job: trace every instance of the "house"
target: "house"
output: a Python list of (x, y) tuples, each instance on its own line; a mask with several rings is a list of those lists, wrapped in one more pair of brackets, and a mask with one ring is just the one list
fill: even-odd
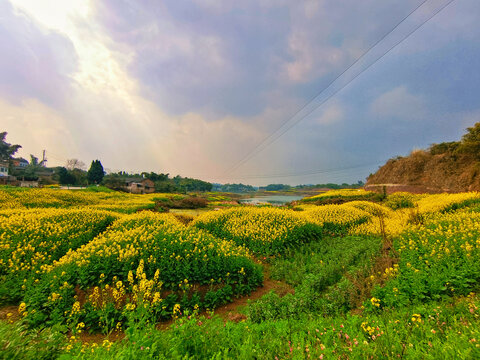
[(9, 176), (8, 169), (8, 163), (4, 162), (0, 162), (0, 177), (7, 177)]
[(13, 176), (9, 175), (9, 171), (8, 170), (9, 166), (7, 162), (1, 162), (0, 160), (0, 185), (7, 185), (16, 186), (17, 184), (17, 180), (15, 176)]
[(20, 187), (24, 187), (33, 188), (39, 187), (39, 182), (37, 181), (33, 181), (21, 180), (20, 183)]
[(12, 160), (13, 166), (14, 166), (16, 170), (21, 170), (26, 168), (29, 164), (29, 163), (26, 159), (22, 158), (15, 158), (13, 159)]
[(126, 181), (126, 186), (125, 186), (127, 191), (134, 194), (146, 194), (153, 193), (155, 190), (155, 186), (154, 182), (148, 179), (130, 179)]

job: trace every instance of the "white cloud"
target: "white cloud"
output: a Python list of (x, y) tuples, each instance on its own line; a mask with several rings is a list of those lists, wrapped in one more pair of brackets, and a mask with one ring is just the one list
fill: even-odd
[(337, 103), (333, 103), (329, 105), (318, 115), (320, 116), (315, 117), (315, 122), (322, 125), (330, 125), (335, 124), (343, 120), (344, 118), (344, 111), (342, 107)]
[(394, 118), (407, 121), (420, 119), (424, 117), (426, 113), (426, 107), (425, 102), (422, 96), (414, 95), (409, 92), (407, 88), (403, 86), (399, 86), (384, 93), (377, 97), (370, 105), (370, 111), (374, 116), (388, 119), (393, 117)]

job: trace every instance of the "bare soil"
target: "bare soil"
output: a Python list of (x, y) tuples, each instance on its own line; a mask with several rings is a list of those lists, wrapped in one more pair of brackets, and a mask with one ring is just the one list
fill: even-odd
[(430, 193), (457, 192), (476, 191), (480, 190), (480, 165), (472, 156), (445, 154), (439, 154), (433, 155), (427, 151), (420, 150), (411, 153), (409, 156), (388, 160), (375, 174), (369, 175), (365, 189), (370, 190), (383, 191), (383, 187), (389, 193), (400, 191), (405, 191), (415, 193)]

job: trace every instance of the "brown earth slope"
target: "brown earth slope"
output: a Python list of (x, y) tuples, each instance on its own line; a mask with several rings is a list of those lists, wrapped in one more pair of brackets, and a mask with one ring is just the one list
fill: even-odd
[(473, 156), (458, 154), (453, 154), (449, 152), (441, 154), (432, 154), (430, 151), (418, 150), (413, 152), (408, 157), (399, 157), (395, 159), (391, 159), (374, 174), (370, 175), (367, 180), (366, 189), (370, 190), (383, 189), (384, 184), (388, 193), (399, 191), (424, 192), (434, 193), (441, 192), (451, 192), (480, 191), (480, 164)]

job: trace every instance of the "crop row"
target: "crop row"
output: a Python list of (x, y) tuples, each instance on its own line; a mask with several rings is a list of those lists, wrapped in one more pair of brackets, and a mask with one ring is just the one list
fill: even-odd
[(319, 225), (310, 221), (302, 214), (292, 211), (268, 207), (264, 208), (248, 207), (243, 208), (234, 208), (223, 211), (211, 212), (205, 214), (195, 219), (192, 225), (199, 229), (206, 230), (218, 237), (228, 239), (233, 241), (239, 245), (245, 246), (255, 253), (263, 255), (274, 255), (282, 252), (287, 248), (311, 241), (319, 238), (322, 233), (322, 227)]
[(0, 300), (5, 301), (10, 301), (18, 298), (22, 292), (22, 282), (29, 281), (34, 281), (44, 266), (50, 264), (59, 259), (69, 251), (89, 242), (109, 225), (116, 218), (112, 213), (87, 209), (70, 210), (60, 209), (43, 209), (41, 210), (15, 210), (0, 212), (0, 275), (2, 280), (0, 284)]
[(437, 213), (426, 220), (424, 224), (406, 226), (406, 230), (394, 239), (394, 245), (399, 257), (399, 262), (395, 269), (387, 269), (384, 277), (392, 277), (383, 288), (378, 288), (373, 295), (378, 301), (377, 306), (394, 307), (411, 303), (422, 302), (437, 300), (445, 296), (460, 295), (465, 295), (472, 291), (480, 280), (480, 214), (468, 211), (462, 211), (445, 214)]
[(122, 213), (131, 213), (141, 209), (153, 208), (155, 204), (155, 200), (159, 198), (167, 198), (174, 195), (160, 194), (139, 195), (114, 192), (98, 192), (82, 190), (42, 189), (6, 188), (0, 188), (0, 210), (10, 209), (31, 208), (57, 208), (90, 207), (100, 210), (105, 210), (114, 211)]
[[(74, 251), (69, 252), (50, 266), (46, 267), (39, 282), (27, 288), (24, 313), (32, 324), (39, 324), (46, 321), (62, 322), (66, 316), (79, 315), (88, 326), (94, 328), (104, 316), (121, 321), (125, 311), (138, 305), (139, 300), (159, 317), (170, 316), (177, 303), (191, 309), (195, 307), (212, 308), (230, 299), (233, 295), (247, 293), (262, 283), (261, 268), (250, 259), (248, 250), (229, 241), (219, 239), (205, 232), (186, 227), (177, 221), (173, 215), (144, 212), (120, 218), (105, 232), (87, 244)], [(78, 301), (79, 296), (84, 300)]]

